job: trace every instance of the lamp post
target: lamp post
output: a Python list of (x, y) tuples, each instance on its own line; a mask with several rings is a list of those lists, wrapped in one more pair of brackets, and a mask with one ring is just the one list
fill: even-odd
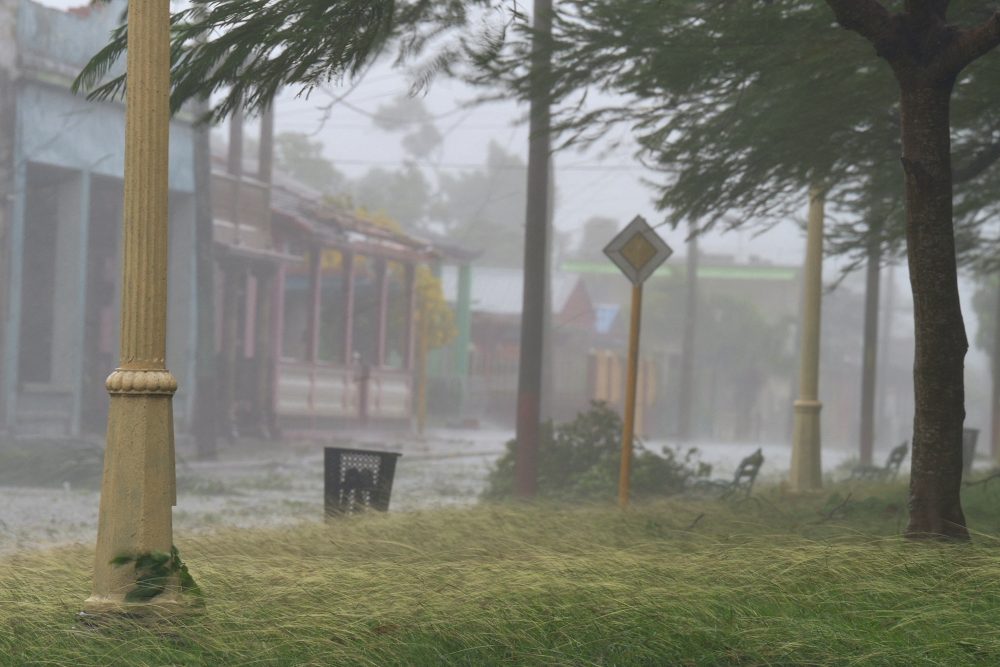
[(126, 136), (120, 362), (106, 382), (110, 403), (92, 595), (85, 602), (85, 613), (162, 610), (180, 603), (181, 597), (176, 574), (168, 579), (161, 593), (138, 603), (129, 600), (139, 577), (135, 564), (113, 565), (113, 559), (172, 552), (172, 507), (176, 501), (172, 400), (178, 384), (165, 365), (166, 340), (168, 228), (167, 224), (170, 63), (170, 0), (133, 0), (129, 4), (127, 71)]
[(793, 441), (790, 475), (790, 485), (793, 491), (809, 491), (818, 489), (822, 487), (820, 414), (822, 407), (818, 394), (819, 382), (820, 331), (822, 296), (822, 255), (824, 212), (824, 194), (819, 188), (813, 187), (810, 192), (805, 266), (799, 389), (799, 398), (794, 403), (794, 418)]

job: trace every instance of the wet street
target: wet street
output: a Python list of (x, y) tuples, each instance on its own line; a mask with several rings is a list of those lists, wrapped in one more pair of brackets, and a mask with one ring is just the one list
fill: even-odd
[[(241, 442), (220, 447), (220, 461), (194, 462), (191, 447), (178, 446), (178, 503), (173, 514), (177, 534), (235, 528), (270, 526), (321, 519), (323, 508), (323, 443), (256, 443)], [(474, 431), (439, 430), (423, 438), (400, 434), (358, 436), (336, 445), (400, 452), (391, 498), (391, 511), (412, 511), (448, 505), (475, 504), (493, 463), (502, 453), (510, 432), (486, 430)], [(89, 543), (95, 540), (99, 493), (92, 489), (78, 489), (66, 484), (61, 488), (0, 486), (0, 553), (73, 543)], [(741, 459), (760, 446), (765, 458), (760, 479), (764, 482), (779, 482), (788, 472), (791, 449), (786, 445), (730, 444), (699, 443), (699, 458), (713, 466), (712, 478), (729, 478)], [(824, 470), (840, 478), (847, 475), (842, 465), (854, 458), (855, 452), (827, 448), (823, 453)], [(644, 445), (657, 453), (664, 443), (652, 441)], [(876, 462), (883, 462), (888, 450), (876, 450)]]

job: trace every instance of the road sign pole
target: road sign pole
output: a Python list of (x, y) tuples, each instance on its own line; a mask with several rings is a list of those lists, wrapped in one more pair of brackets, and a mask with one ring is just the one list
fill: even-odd
[(672, 250), (656, 233), (641, 216), (637, 216), (605, 247), (604, 252), (618, 267), (633, 285), (626, 385), (626, 395), (619, 486), (619, 504), (623, 509), (629, 505), (631, 464), (635, 422), (642, 296), (642, 284), (672, 254)]
[(619, 505), (623, 508), (628, 507), (630, 494), (630, 479), (635, 420), (640, 333), (642, 300), (642, 284), (635, 284), (632, 289), (631, 315), (624, 419), (619, 486)]

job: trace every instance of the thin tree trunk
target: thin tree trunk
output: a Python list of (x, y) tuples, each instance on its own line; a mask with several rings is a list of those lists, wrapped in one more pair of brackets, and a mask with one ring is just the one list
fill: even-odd
[[(878, 422), (884, 426), (890, 424), (889, 405), (888, 396), (894, 392), (892, 381), (892, 344), (895, 304), (896, 272), (895, 262), (891, 262), (888, 267), (887, 278), (881, 298), (881, 308), (882, 316), (879, 328), (879, 349), (877, 357), (878, 363), (878, 376), (882, 378), (883, 390), (876, 397)], [(897, 437), (898, 433), (893, 429), (889, 434), (890, 439)], [(895, 425), (895, 417), (891, 423)]]
[(548, 248), (547, 228), (548, 206), (548, 177), (550, 154), (550, 104), (547, 86), (551, 55), (548, 43), (551, 34), (552, 0), (535, 0), (533, 9), (534, 31), (531, 65), (532, 89), (529, 117), (529, 144), (522, 314), (520, 345), (516, 438), (518, 444), (515, 463), (516, 490), (519, 497), (533, 497), (537, 491), (537, 461), (538, 455), (542, 380), (546, 275)]
[(960, 498), (962, 471), (962, 431), (965, 414), (963, 366), (968, 345), (959, 299), (952, 213), (952, 190), (949, 107), (952, 81), (936, 85), (902, 80), (901, 103), (903, 162), (905, 175), (907, 244), (911, 287), (913, 294), (916, 344), (914, 367), (915, 410), (909, 504), (910, 518), (906, 533), (909, 537), (941, 536), (958, 539), (969, 539)]
[(683, 443), (688, 442), (692, 435), (692, 421), (693, 397), (696, 389), (694, 385), (694, 365), (698, 291), (697, 286), (698, 254), (697, 225), (692, 221), (689, 226), (689, 235), (687, 256), (686, 278), (685, 314), (681, 354), (680, 398), (678, 417), (678, 440)]
[(862, 368), (860, 423), (860, 460), (863, 465), (872, 465), (875, 436), (875, 397), (877, 369), (878, 328), (880, 277), (880, 265), (882, 252), (880, 235), (872, 228), (872, 238), (869, 242), (867, 257)]

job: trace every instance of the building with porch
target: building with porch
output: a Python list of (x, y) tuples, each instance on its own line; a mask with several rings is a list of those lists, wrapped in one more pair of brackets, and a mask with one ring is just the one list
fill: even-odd
[[(117, 103), (92, 103), (70, 92), (69, 85), (82, 67), (107, 40), (122, 11), (123, 3), (96, 4), (66, 13), (25, 0), (0, 0), (0, 133), (6, 145), (0, 148), (0, 191), (2, 195), (3, 342), (0, 357), (0, 424), (14, 432), (58, 435), (103, 430), (108, 400), (102, 383), (117, 361), (119, 269), (124, 164), (124, 106)], [(168, 364), (182, 386), (174, 401), (178, 422), (184, 425), (190, 412), (194, 341), (192, 312), (194, 239), (192, 221), (193, 191), (191, 125), (180, 117), (172, 122), (170, 150), (170, 295)]]
[[(281, 432), (321, 431), (335, 424), (377, 422), (408, 426), (413, 410), (417, 266), (435, 256), (429, 244), (383, 227), (323, 201), (321, 195), (271, 170), (270, 140), (261, 141), (261, 153), (244, 165), (241, 118), (232, 127), (229, 155), (215, 162), (206, 183), (196, 183), (193, 116), (182, 113), (171, 123), (169, 293), (167, 366), (179, 380), (179, 390), (174, 399), (175, 425), (180, 432), (191, 428), (196, 396), (195, 374), (198, 346), (196, 201), (199, 187), (209, 186), (212, 246), (215, 391), (220, 434), (253, 434), (269, 437)], [(97, 4), (64, 12), (24, 0), (0, 0), (0, 227), (0, 393), (0, 429), (18, 435), (74, 436), (105, 431), (108, 400), (103, 381), (117, 363), (124, 155), (124, 106), (116, 102), (91, 102), (69, 91), (71, 81), (117, 25), (124, 3)]]

